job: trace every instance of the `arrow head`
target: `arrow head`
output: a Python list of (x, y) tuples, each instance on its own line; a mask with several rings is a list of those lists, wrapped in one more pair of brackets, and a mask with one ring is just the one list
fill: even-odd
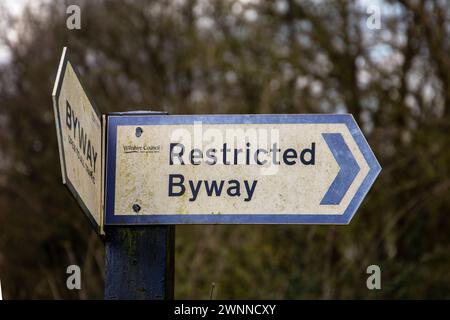
[(331, 151), (340, 168), (340, 169), (337, 175), (321, 201), (320, 205), (339, 205), (345, 195), (359, 172), (360, 168), (352, 153), (345, 142), (341, 133), (321, 133), (324, 139)]

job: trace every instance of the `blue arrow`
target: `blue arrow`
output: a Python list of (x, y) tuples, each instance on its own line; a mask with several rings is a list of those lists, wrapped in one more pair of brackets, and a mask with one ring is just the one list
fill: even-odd
[(340, 133), (322, 133), (322, 135), (340, 168), (339, 172), (321, 201), (320, 205), (337, 205), (339, 204), (354, 180), (360, 170), (360, 168), (354, 157)]

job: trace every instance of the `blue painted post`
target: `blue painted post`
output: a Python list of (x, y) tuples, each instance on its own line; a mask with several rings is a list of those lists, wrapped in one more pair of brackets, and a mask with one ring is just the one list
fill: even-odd
[(105, 299), (140, 299), (153, 300), (174, 299), (174, 260), (175, 226), (110, 226), (105, 229), (106, 236), (105, 249)]

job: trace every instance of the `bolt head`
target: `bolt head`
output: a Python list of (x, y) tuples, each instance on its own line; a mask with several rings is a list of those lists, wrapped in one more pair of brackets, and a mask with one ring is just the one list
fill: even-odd
[(140, 211), (141, 209), (140, 205), (138, 204), (133, 204), (132, 208), (135, 213), (136, 211), (136, 213)]

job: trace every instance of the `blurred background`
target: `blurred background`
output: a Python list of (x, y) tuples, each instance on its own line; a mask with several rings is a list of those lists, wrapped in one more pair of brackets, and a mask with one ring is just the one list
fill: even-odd
[[(62, 186), (51, 94), (63, 46), (68, 46), (73, 61), (78, 67), (86, 86), (102, 112), (142, 109), (164, 110), (174, 114), (268, 113), (353, 113), (384, 169), (349, 226), (176, 226), (175, 297), (188, 299), (209, 298), (212, 283), (216, 283), (214, 299), (393, 298), (450, 298), (450, 2), (446, 0), (413, 0), (391, 1), (264, 0), (80, 1), (48, 1), (0, 0), (0, 276), (4, 299), (90, 299), (103, 297), (104, 247), (66, 189)], [(80, 265), (82, 272), (82, 291), (66, 289), (66, 267), (71, 264)], [(366, 286), (366, 268), (373, 263), (381, 267), (382, 289), (370, 291)], [(77, 4), (81, 10), (81, 30), (69, 30), (66, 26), (67, 6)], [(381, 19), (377, 25), (377, 9)]]

